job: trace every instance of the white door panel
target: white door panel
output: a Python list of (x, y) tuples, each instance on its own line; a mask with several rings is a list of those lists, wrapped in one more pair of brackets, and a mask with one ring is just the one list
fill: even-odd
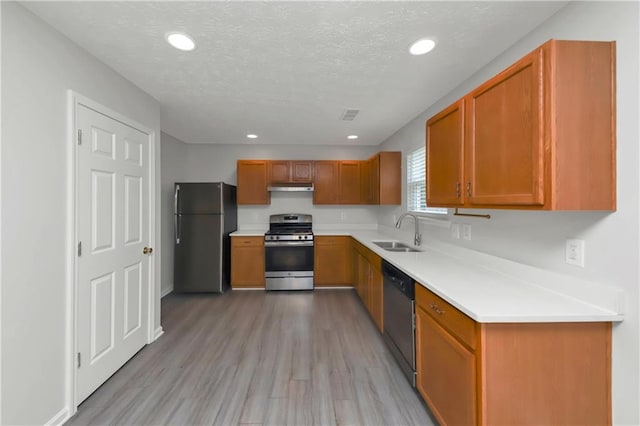
[(78, 128), (83, 133), (83, 143), (77, 147), (77, 237), (83, 248), (78, 260), (77, 303), (77, 346), (82, 361), (77, 373), (77, 403), (88, 396), (139, 350), (143, 347), (147, 340), (148, 319), (149, 257), (142, 252), (149, 241), (149, 136), (144, 133), (82, 105), (78, 105)]

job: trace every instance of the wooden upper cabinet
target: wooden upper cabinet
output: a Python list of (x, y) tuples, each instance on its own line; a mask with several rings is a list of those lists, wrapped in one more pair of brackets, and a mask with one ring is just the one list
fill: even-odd
[(238, 160), (237, 165), (237, 203), (248, 205), (270, 204), (270, 195), (267, 189), (269, 179), (268, 170), (268, 161), (264, 160)]
[(434, 207), (441, 206), (458, 206), (463, 204), (464, 156), (464, 100), (462, 99), (455, 103), (427, 121), (426, 128), (427, 141), (426, 156), (427, 205)]
[(356, 161), (339, 161), (339, 204), (360, 204), (364, 201), (361, 198), (361, 161), (354, 160)]
[(378, 166), (377, 172), (372, 172), (372, 179), (376, 179), (377, 173), (377, 180), (374, 189), (374, 196), (375, 204), (386, 205), (401, 205), (402, 181), (402, 154), (398, 151), (385, 151), (376, 154), (377, 160), (373, 160), (372, 167)]
[(307, 161), (297, 160), (295, 161), (291, 161), (291, 182), (312, 182), (314, 177), (313, 170), (314, 172), (313, 161)]
[(269, 183), (278, 182), (290, 182), (290, 161), (276, 161), (272, 160), (268, 162), (269, 174)]
[(385, 151), (376, 154), (361, 164), (363, 180), (361, 183), (363, 190), (362, 202), (366, 204), (383, 205), (397, 205), (401, 204), (402, 179), (401, 162), (402, 161), (401, 152), (389, 152)]
[(427, 121), (427, 197), (429, 205), (438, 206), (557, 210), (616, 210), (615, 42), (594, 42), (550, 40), (452, 105)]
[(338, 204), (338, 189), (337, 191), (339, 180), (339, 161), (315, 161), (314, 168), (315, 178), (314, 183), (313, 204)]
[(290, 161), (284, 160), (273, 160), (269, 162), (269, 178), (271, 183), (292, 182), (313, 182), (313, 161), (299, 160), (294, 160)]
[(544, 153), (544, 142), (541, 131), (542, 108), (541, 83), (542, 49), (538, 49), (526, 56), (496, 77), (474, 90), (468, 97), (468, 116), (467, 189), (468, 203), (476, 205), (540, 205), (544, 204), (543, 179)]

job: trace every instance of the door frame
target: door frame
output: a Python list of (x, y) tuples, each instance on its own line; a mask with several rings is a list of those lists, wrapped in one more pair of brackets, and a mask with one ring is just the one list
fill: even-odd
[(68, 131), (67, 138), (68, 142), (67, 205), (67, 248), (68, 252), (66, 298), (66, 361), (66, 404), (69, 418), (75, 414), (78, 406), (76, 386), (77, 378), (76, 358), (77, 350), (77, 324), (78, 320), (77, 297), (78, 276), (77, 253), (78, 220), (77, 207), (77, 170), (78, 166), (77, 147), (78, 110), (80, 105), (84, 106), (146, 134), (148, 138), (149, 186), (148, 210), (149, 214), (149, 246), (156, 248), (153, 255), (149, 257), (147, 338), (145, 343), (150, 344), (163, 334), (162, 326), (155, 327), (156, 299), (160, 300), (159, 273), (155, 274), (158, 264), (155, 258), (162, 253), (159, 246), (160, 238), (156, 231), (156, 226), (159, 216), (156, 206), (158, 182), (156, 182), (156, 161), (159, 151), (157, 133), (148, 127), (72, 90), (68, 90)]

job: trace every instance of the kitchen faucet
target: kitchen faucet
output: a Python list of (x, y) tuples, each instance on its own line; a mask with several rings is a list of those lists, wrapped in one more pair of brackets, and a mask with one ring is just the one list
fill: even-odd
[(420, 246), (421, 244), (421, 240), (422, 236), (419, 231), (419, 224), (417, 216), (411, 213), (408, 212), (401, 214), (397, 221), (395, 225), (396, 228), (399, 229), (401, 225), (402, 220), (407, 216), (413, 217), (415, 225), (414, 242), (415, 247), (416, 246)]

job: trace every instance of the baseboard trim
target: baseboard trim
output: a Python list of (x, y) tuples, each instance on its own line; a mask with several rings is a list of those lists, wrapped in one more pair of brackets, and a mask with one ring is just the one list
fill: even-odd
[(55, 426), (62, 425), (70, 418), (69, 411), (68, 407), (65, 407), (48, 421), (45, 424), (45, 426)]
[(352, 286), (316, 286), (315, 285), (314, 290), (333, 290), (337, 289), (344, 290), (352, 290), (355, 288)]
[(154, 341), (156, 340), (164, 334), (164, 330), (163, 330), (162, 326), (160, 326), (155, 330), (154, 335)]
[(169, 294), (173, 292), (174, 288), (172, 287), (165, 289), (161, 291), (161, 298), (163, 298)]

